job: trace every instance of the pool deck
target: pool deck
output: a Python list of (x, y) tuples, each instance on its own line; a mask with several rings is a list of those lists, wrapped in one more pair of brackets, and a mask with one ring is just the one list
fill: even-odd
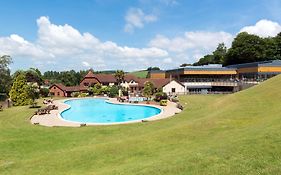
[[(56, 126), (73, 127), (80, 127), (81, 123), (82, 125), (84, 123), (74, 122), (65, 120), (61, 117), (60, 113), (69, 108), (71, 107), (63, 102), (72, 99), (76, 99), (76, 98), (71, 98), (69, 99), (57, 100), (52, 103), (57, 106), (58, 106), (58, 110), (53, 110), (49, 113), (51, 114), (39, 115), (34, 115), (29, 121), (33, 124), (38, 124), (43, 126), (52, 127)], [(181, 110), (177, 108), (177, 104), (169, 101), (167, 106), (163, 106), (147, 104), (142, 104), (126, 103), (120, 102), (115, 98), (107, 98), (109, 103), (120, 104), (126, 104), (135, 105), (150, 106), (159, 108), (163, 111), (159, 114), (143, 120), (146, 121), (151, 121), (158, 120), (170, 117), (180, 112), (181, 112)], [(135, 121), (131, 121), (119, 123), (87, 123), (87, 126), (108, 125), (126, 124), (133, 123), (142, 122), (142, 120), (139, 120)], [(78, 98), (77, 99), (81, 99), (82, 98)]]

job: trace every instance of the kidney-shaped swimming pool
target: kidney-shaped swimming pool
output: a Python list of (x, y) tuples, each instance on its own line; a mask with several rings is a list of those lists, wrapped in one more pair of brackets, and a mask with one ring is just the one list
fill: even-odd
[(99, 123), (103, 124), (110, 123), (120, 123), (125, 122), (136, 121), (144, 119), (157, 115), (161, 113), (161, 109), (155, 107), (140, 105), (118, 104), (113, 104), (108, 102), (104, 99), (93, 98), (91, 99), (82, 99), (68, 100), (63, 103), (70, 105), (70, 108), (66, 110), (61, 113), (61, 117), (66, 120), (75, 122), (84, 123)]

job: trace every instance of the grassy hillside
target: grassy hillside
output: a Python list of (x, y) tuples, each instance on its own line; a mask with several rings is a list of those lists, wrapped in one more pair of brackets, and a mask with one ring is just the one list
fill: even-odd
[(238, 93), (224, 96), (202, 95), (182, 96), (181, 101), (185, 106), (185, 110), (174, 117), (159, 121), (126, 125), (73, 128), (51, 128), (30, 125), (28, 118), (33, 112), (26, 107), (17, 107), (0, 112), (0, 174), (124, 174), (201, 174), (279, 174), (281, 170), (281, 85), (281, 75), (267, 81), (262, 84)]
[(144, 70), (142, 71), (130, 72), (129, 74), (135, 75), (137, 77), (142, 78), (146, 78), (148, 73), (148, 71)]

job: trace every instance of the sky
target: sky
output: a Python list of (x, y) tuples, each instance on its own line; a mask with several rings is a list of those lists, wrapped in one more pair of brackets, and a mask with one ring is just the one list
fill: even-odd
[(157, 66), (163, 69), (175, 68), (184, 63), (194, 63), (201, 57), (212, 52), (218, 44), (224, 42), (228, 48), (237, 34), (243, 31), (263, 37), (274, 36), (281, 31), (281, 0), (202, 0), (198, 1), (192, 0), (83, 0), (79, 1), (71, 0), (1, 0), (0, 5), (1, 9), (0, 18), (0, 55), (12, 55), (13, 62), (10, 66), (12, 71), (34, 67), (38, 68), (42, 71), (53, 70), (62, 71), (74, 69), (79, 70), (92, 68), (97, 71), (121, 69), (127, 71), (141, 70), (151, 66)]

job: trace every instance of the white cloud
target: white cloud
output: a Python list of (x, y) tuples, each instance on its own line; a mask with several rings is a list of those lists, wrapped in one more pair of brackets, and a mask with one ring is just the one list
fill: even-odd
[(166, 57), (163, 61), (163, 63), (172, 63), (173, 61), (173, 59), (169, 57), (167, 59)]
[(161, 35), (158, 35), (150, 41), (149, 46), (154, 47), (160, 48), (164, 50), (168, 50), (170, 56), (173, 56), (173, 61), (167, 58), (162, 62), (166, 63), (170, 63), (175, 66), (179, 65), (184, 62), (187, 63), (192, 63), (196, 61), (203, 56), (212, 52), (216, 48), (218, 44), (223, 42), (229, 47), (233, 39), (233, 35), (229, 33), (223, 32), (211, 32), (198, 31), (194, 32), (186, 32), (182, 35), (171, 38)]
[(250, 34), (254, 34), (263, 37), (272, 37), (276, 36), (280, 31), (281, 33), (281, 25), (276, 22), (275, 22), (268, 20), (265, 19), (258, 21), (255, 25), (251, 26), (247, 26), (241, 29), (240, 32), (248, 32)]
[(157, 16), (156, 16), (152, 14), (148, 14), (148, 15), (144, 13), (141, 9), (137, 8), (130, 8), (127, 12), (125, 19), (126, 23), (124, 29), (125, 32), (129, 32), (129, 33), (133, 32), (135, 28), (143, 28), (145, 23), (149, 23), (157, 21)]
[[(109, 69), (116, 69), (116, 68), (129, 70), (138, 68), (142, 63), (141, 59), (148, 60), (153, 63), (155, 58), (165, 58), (170, 54), (165, 50), (153, 47), (141, 48), (137, 48), (125, 46), (121, 46), (111, 41), (105, 41), (104, 43), (90, 33), (80, 33), (78, 30), (67, 24), (61, 25), (52, 24), (48, 17), (42, 16), (37, 20), (38, 30), (38, 37), (35, 42), (31, 42), (18, 35), (14, 34), (8, 37), (0, 37), (0, 55), (4, 54), (8, 54), (15, 58), (32, 59), (35, 65), (43, 65), (39, 63), (49, 62), (63, 65), (57, 69), (62, 69), (62, 67), (73, 67), (75, 70), (80, 68), (76, 65), (81, 65), (80, 69), (84, 66), (93, 65), (93, 68), (100, 69), (100, 68)], [(150, 18), (145, 20), (151, 20)]]
[(158, 35), (153, 39), (150, 41), (149, 45), (152, 47), (156, 47), (169, 50), (169, 51), (176, 52), (183, 52), (190, 49), (203, 49), (207, 50), (212, 49), (218, 45), (218, 43), (222, 43), (223, 42), (228, 46), (230, 46), (233, 39), (233, 37), (230, 33), (222, 32), (203, 32), (199, 31), (197, 32), (187, 32), (183, 34), (185, 35), (175, 37), (173, 38), (169, 38), (162, 35)]
[(88, 62), (84, 61), (83, 60), (82, 65), (86, 67), (90, 67), (90, 64)]

